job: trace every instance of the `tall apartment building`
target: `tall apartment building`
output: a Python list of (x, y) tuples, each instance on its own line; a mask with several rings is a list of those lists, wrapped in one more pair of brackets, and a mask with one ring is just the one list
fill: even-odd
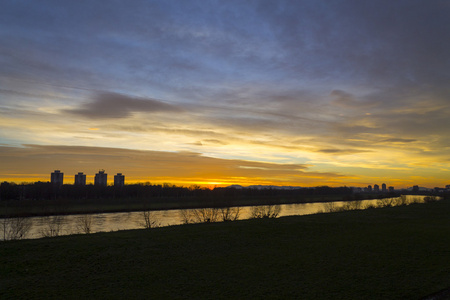
[(86, 175), (82, 173), (84, 172), (79, 172), (79, 173), (75, 175), (75, 177), (74, 184), (77, 185), (86, 185)]
[(107, 175), (104, 170), (99, 170), (99, 173), (95, 174), (94, 183), (94, 185), (99, 186), (107, 186)]
[(55, 170), (55, 171), (51, 173), (51, 183), (58, 186), (62, 186), (63, 184), (63, 179), (64, 173), (61, 173), (60, 170)]
[(385, 183), (383, 183), (382, 186), (382, 192), (385, 193), (387, 192), (387, 187)]
[(119, 187), (120, 187), (124, 186), (125, 176), (120, 173), (116, 173), (118, 174), (114, 176), (114, 186)]

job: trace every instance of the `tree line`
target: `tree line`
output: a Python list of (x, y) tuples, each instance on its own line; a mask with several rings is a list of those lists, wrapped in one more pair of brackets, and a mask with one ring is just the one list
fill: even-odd
[(131, 199), (136, 198), (175, 198), (222, 199), (259, 198), (274, 197), (278, 198), (283, 197), (287, 199), (305, 196), (322, 196), (333, 195), (351, 198), (352, 194), (352, 189), (347, 187), (334, 187), (322, 186), (311, 188), (285, 189), (271, 188), (246, 188), (224, 187), (216, 187), (212, 189), (201, 187), (197, 185), (186, 187), (169, 184), (157, 185), (153, 185), (149, 183), (130, 184), (119, 187), (113, 186), (77, 185), (64, 185), (60, 186), (47, 182), (42, 182), (15, 184), (16, 183), (3, 182), (0, 186), (0, 200), (40, 200), (63, 199), (102, 199), (125, 198)]

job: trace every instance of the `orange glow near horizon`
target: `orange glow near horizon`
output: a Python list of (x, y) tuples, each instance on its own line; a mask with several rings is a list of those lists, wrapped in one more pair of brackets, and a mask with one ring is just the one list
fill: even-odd
[[(225, 159), (209, 157), (197, 153), (187, 152), (170, 152), (134, 150), (114, 148), (28, 145), (27, 147), (13, 148), (0, 148), (0, 163), (3, 169), (0, 180), (18, 183), (25, 182), (49, 181), (51, 172), (57, 169), (64, 173), (64, 182), (71, 185), (74, 181), (74, 175), (82, 171), (87, 177), (87, 183), (93, 183), (95, 174), (101, 169), (105, 169), (111, 184), (116, 173), (121, 173), (125, 175), (125, 182), (129, 184), (150, 182), (152, 184), (162, 184), (166, 183), (181, 186), (198, 185), (204, 187), (238, 185), (244, 186), (255, 185), (296, 186), (304, 187), (325, 186), (337, 187), (344, 186), (364, 187), (370, 185), (385, 183), (396, 188), (405, 188), (417, 185), (430, 188), (443, 187), (449, 184), (446, 178), (446, 171), (431, 173), (426, 176), (416, 175), (408, 169), (396, 168), (391, 167), (387, 170), (380, 168), (369, 169), (369, 166), (362, 168), (355, 165), (350, 168), (351, 162), (342, 161), (340, 166), (327, 165), (328, 172), (319, 172), (314, 169), (322, 169), (326, 167), (313, 168), (311, 164), (278, 163), (237, 159)], [(346, 168), (350, 169), (347, 173), (359, 173), (359, 175), (346, 175), (341, 171)]]
[[(125, 173), (125, 184), (140, 184), (163, 185), (167, 184), (182, 187), (200, 186), (202, 188), (213, 189), (216, 187), (225, 187), (233, 185), (239, 185), (244, 187), (256, 185), (269, 186), (281, 186), (314, 187), (320, 186), (341, 187), (346, 186), (365, 188), (368, 184), (328, 184), (323, 183), (313, 184), (302, 184), (290, 182), (272, 182), (259, 180), (225, 181), (219, 182), (221, 181), (192, 181), (173, 178), (173, 180), (164, 179), (164, 180), (152, 178), (145, 179), (139, 178), (128, 178)], [(50, 177), (46, 176), (34, 175), (36, 176), (18, 177), (1, 177), (0, 182), (8, 182), (18, 184), (27, 184), (39, 182), (50, 182)], [(382, 183), (386, 183), (388, 187), (393, 185), (395, 189), (404, 189), (412, 187), (413, 183), (409, 184), (395, 183), (388, 181), (378, 181), (370, 183), (370, 185), (378, 184), (381, 188)], [(74, 176), (67, 176), (65, 173), (64, 178), (64, 184), (74, 185)], [(114, 181), (112, 176), (108, 176), (108, 186), (112, 186)], [(87, 179), (86, 184), (94, 184), (93, 175), (91, 178)], [(430, 185), (425, 184), (420, 186), (431, 188), (433, 188), (437, 185)], [(442, 188), (446, 186), (445, 181), (441, 185), (436, 186)]]

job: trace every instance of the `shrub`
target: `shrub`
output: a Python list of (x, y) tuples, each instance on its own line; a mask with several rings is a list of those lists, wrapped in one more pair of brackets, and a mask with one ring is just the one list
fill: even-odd
[(23, 239), (31, 228), (32, 226), (32, 219), (24, 217), (19, 217), (15, 218), (5, 218), (1, 220), (1, 224), (3, 235), (3, 240), (14, 240)]
[(251, 218), (276, 218), (279, 214), (281, 210), (281, 206), (279, 205), (265, 205), (263, 206), (255, 206), (251, 208)]
[(49, 216), (44, 218), (45, 225), (44, 229), (40, 230), (43, 237), (54, 237), (59, 236), (60, 232), (62, 231), (63, 225), (63, 217), (61, 216)]
[(239, 207), (235, 207), (231, 208), (232, 207), (227, 207), (225, 208), (220, 208), (220, 213), (221, 221), (225, 221), (223, 222), (229, 221), (233, 221), (238, 220), (240, 213), (240, 209)]
[(92, 231), (92, 215), (82, 215), (77, 218), (77, 228), (81, 233), (90, 234)]
[(162, 224), (158, 223), (158, 220), (152, 211), (148, 210), (144, 210), (141, 214), (142, 218), (141, 225), (145, 228), (147, 229), (159, 227)]
[(440, 199), (436, 196), (428, 196), (424, 197), (424, 202), (427, 203), (435, 202), (439, 200)]

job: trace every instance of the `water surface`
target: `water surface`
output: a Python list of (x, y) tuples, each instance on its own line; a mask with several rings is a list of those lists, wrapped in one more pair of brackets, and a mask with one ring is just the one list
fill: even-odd
[[(86, 222), (89, 225), (90, 233), (101, 232), (108, 232), (122, 230), (145, 228), (145, 220), (143, 212), (121, 212), (117, 213), (101, 213), (78, 215), (70, 215), (46, 217), (33, 217), (27, 218), (31, 225), (30, 229), (23, 238), (29, 239), (40, 238), (44, 236), (59, 235), (67, 235), (81, 233), (86, 233)], [(370, 207), (377, 207), (385, 205), (396, 205), (400, 204), (399, 198), (389, 198), (385, 199), (366, 200), (347, 202), (347, 201), (316, 203), (288, 204), (279, 205), (279, 212), (278, 217), (298, 215), (304, 215), (336, 211), (346, 207), (346, 209), (364, 209)], [(163, 210), (151, 212), (151, 220), (156, 222), (157, 226), (167, 226), (185, 224), (183, 216), (190, 211), (183, 208), (183, 210)], [(252, 211), (265, 206), (245, 206), (239, 208), (239, 220), (252, 218)], [(424, 203), (424, 196), (406, 196), (406, 203)], [(3, 231), (0, 239), (6, 239)]]

